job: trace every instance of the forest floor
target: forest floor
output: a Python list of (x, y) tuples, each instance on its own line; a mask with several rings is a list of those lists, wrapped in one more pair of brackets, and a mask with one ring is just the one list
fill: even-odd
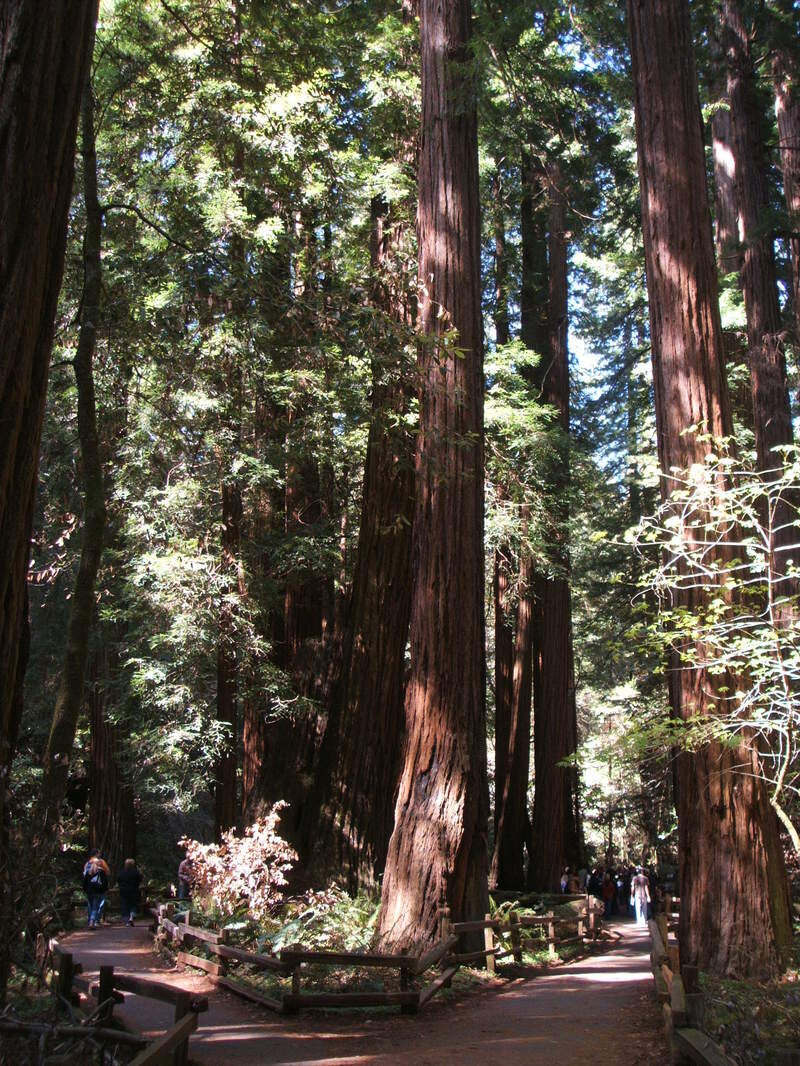
[[(121, 925), (75, 932), (64, 941), (92, 980), (102, 964), (153, 977), (209, 997), (209, 1012), (200, 1016), (200, 1025), (190, 1044), (191, 1063), (221, 1066), (304, 1064), (319, 1066), (426, 1064), (529, 1064), (535, 1066), (561, 1061), (598, 1061), (629, 1066), (647, 1066), (668, 1061), (661, 1019), (653, 991), (647, 933), (622, 920), (612, 925), (622, 938), (605, 953), (592, 955), (532, 978), (507, 980), (449, 1003), (435, 1001), (418, 1016), (312, 1013), (286, 1019), (217, 990), (206, 977), (171, 968), (153, 951), (153, 940), (145, 925), (131, 929)], [(151, 1035), (171, 1025), (172, 1008), (137, 996), (126, 996), (126, 1003), (116, 1011), (135, 1028)]]

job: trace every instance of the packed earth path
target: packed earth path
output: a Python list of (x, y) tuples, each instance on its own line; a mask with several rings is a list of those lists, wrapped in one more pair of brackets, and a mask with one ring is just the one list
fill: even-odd
[[(417, 1016), (310, 1013), (286, 1019), (217, 989), (207, 977), (170, 967), (153, 951), (153, 940), (145, 924), (133, 929), (120, 925), (73, 933), (62, 943), (84, 967), (84, 976), (94, 981), (101, 965), (113, 965), (119, 970), (147, 976), (208, 997), (210, 1005), (190, 1043), (190, 1062), (223, 1066), (298, 1064), (325, 1066), (356, 1064), (437, 1064), (530, 1064), (536, 1066), (568, 1061), (602, 1061), (610, 1065), (641, 1066), (669, 1061), (651, 976), (647, 932), (624, 920), (608, 926), (619, 939), (606, 953), (596, 954), (531, 978), (508, 980), (450, 1003), (435, 1001)], [(130, 994), (115, 1012), (133, 1027), (149, 1035), (165, 1030), (172, 1022), (172, 1007)]]

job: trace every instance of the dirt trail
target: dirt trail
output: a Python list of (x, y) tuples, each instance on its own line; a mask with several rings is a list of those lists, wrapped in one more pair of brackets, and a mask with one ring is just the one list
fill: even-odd
[[(216, 989), (206, 977), (170, 969), (151, 951), (152, 940), (145, 926), (133, 929), (117, 926), (75, 933), (64, 940), (92, 980), (101, 964), (109, 964), (209, 996), (210, 1011), (200, 1016), (200, 1027), (190, 1043), (192, 1063), (237, 1066), (293, 1064), (324, 1066), (411, 1064), (415, 1066), (476, 1066), (489, 1062), (498, 1066), (550, 1066), (555, 1062), (590, 1061), (639, 1066), (669, 1061), (650, 974), (648, 935), (621, 921), (614, 927), (623, 937), (615, 948), (529, 980), (516, 980), (496, 991), (482, 992), (453, 1004), (434, 1003), (417, 1017), (383, 1016), (372, 1018), (309, 1014), (287, 1020)], [(117, 1009), (136, 1028), (152, 1034), (171, 1024), (171, 1008), (137, 996), (126, 996), (125, 1006)]]

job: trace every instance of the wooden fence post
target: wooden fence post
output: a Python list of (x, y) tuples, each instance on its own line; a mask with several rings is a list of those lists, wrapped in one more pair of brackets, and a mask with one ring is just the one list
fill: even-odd
[(451, 925), (450, 918), (451, 912), (449, 906), (443, 905), (440, 910), (440, 939), (444, 940), (451, 935), (450, 926)]
[(110, 1019), (112, 1015), (114, 1004), (114, 966), (101, 966), (99, 970), (98, 1005), (107, 1004), (102, 1010), (99, 1015), (102, 1020), (106, 1021)]
[(666, 915), (656, 915), (655, 921), (660, 933), (663, 944), (666, 952), (667, 949), (668, 935), (668, 921)]
[(57, 956), (57, 975), (55, 987), (57, 995), (67, 1003), (71, 1003), (72, 982), (74, 973), (73, 958), (72, 954), (68, 953), (59, 953)]
[(557, 955), (555, 944), (555, 931), (554, 912), (550, 911), (545, 915), (549, 919), (547, 928), (548, 948), (548, 955), (550, 959), (555, 959)]
[(522, 963), (522, 952), (519, 925), (519, 919), (517, 913), (512, 910), (509, 914), (509, 928), (514, 961), (517, 963)]
[[(178, 1022), (184, 1017), (191, 1012), (191, 1007), (192, 995), (188, 992), (180, 993), (175, 1002), (174, 1024)], [(174, 1066), (186, 1066), (188, 1059), (188, 1036), (187, 1039), (174, 1050), (173, 1061)]]
[[(487, 970), (490, 974), (494, 975), (496, 971), (494, 932), (493, 927), (487, 924), (484, 930), (484, 944), (486, 952), (486, 962)], [(487, 923), (491, 921), (491, 915), (486, 913), (485, 918)]]

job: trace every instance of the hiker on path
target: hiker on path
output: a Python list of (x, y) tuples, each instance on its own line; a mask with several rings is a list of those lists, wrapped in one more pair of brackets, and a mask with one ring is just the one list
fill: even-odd
[(108, 866), (102, 858), (98, 849), (93, 849), (83, 869), (83, 889), (87, 897), (88, 928), (95, 928), (99, 925), (109, 883), (110, 871)]
[(141, 873), (137, 867), (134, 859), (129, 858), (124, 861), (124, 866), (116, 878), (120, 893), (120, 904), (123, 921), (132, 927), (141, 902), (140, 893), (142, 878)]
[(192, 864), (187, 855), (180, 863), (178, 869), (178, 889), (177, 898), (180, 900), (186, 900), (190, 898), (190, 894), (192, 870)]
[(631, 904), (635, 906), (636, 920), (637, 925), (641, 926), (645, 926), (647, 922), (648, 908), (651, 898), (650, 894), (649, 881), (642, 868), (638, 867), (636, 873), (631, 883), (631, 896), (630, 900)]

